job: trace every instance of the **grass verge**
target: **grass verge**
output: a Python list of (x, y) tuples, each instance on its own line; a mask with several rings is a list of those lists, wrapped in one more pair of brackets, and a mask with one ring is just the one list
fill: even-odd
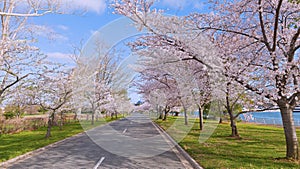
[[(37, 149), (48, 145), (64, 139), (80, 133), (86, 130), (106, 123), (117, 119), (108, 118), (105, 120), (101, 120), (92, 125), (90, 121), (83, 122), (79, 123), (80, 122), (75, 122), (64, 125), (61, 131), (58, 126), (54, 126), (51, 131), (52, 137), (45, 139), (46, 127), (42, 127), (37, 130), (31, 131), (25, 131), (15, 134), (5, 134), (0, 136), (0, 162), (3, 162), (18, 156)], [(81, 127), (84, 126), (84, 130), (83, 127)]]
[[(189, 132), (189, 133), (179, 144), (203, 167), (207, 169), (220, 168), (228, 168), (232, 169), (236, 168), (240, 169), (244, 169), (281, 168), (291, 168), (300, 169), (300, 163), (289, 161), (282, 158), (285, 157), (285, 141), (283, 129), (280, 127), (251, 124), (239, 123), (238, 127), (241, 138), (239, 139), (229, 137), (231, 130), (229, 124), (219, 124), (213, 133), (205, 143), (199, 143), (199, 132), (197, 120), (193, 127)], [(178, 134), (174, 134), (174, 130), (167, 130), (176, 121), (176, 117), (170, 117), (165, 121), (155, 121), (174, 138)], [(300, 130), (297, 129), (298, 138), (300, 139)]]

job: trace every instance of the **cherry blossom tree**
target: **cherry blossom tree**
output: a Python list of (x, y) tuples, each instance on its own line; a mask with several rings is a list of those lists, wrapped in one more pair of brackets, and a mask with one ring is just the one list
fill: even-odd
[[(196, 69), (192, 71), (192, 74), (187, 74), (189, 73), (185, 74), (191, 76), (189, 77), (194, 77), (194, 79), (191, 84), (190, 83), (192, 97), (194, 101), (194, 104), (196, 104), (198, 108), (199, 116), (199, 126), (200, 130), (203, 130), (203, 113), (206, 105), (210, 103), (212, 100), (212, 87), (210, 83), (211, 83), (207, 71), (203, 70), (200, 71)], [(195, 67), (197, 68), (201, 67), (200, 65), (199, 67)]]
[(114, 91), (112, 94), (110, 102), (105, 107), (107, 110), (113, 112), (113, 113), (117, 119), (118, 118), (118, 114), (122, 114), (129, 113), (133, 111), (133, 106), (131, 102), (130, 104), (130, 99), (128, 98), (127, 91), (126, 89), (122, 89), (124, 90)]
[[(159, 59), (162, 55), (168, 56), (168, 53), (158, 50), (154, 48), (149, 47), (145, 49), (137, 51), (137, 54), (141, 56), (138, 62), (138, 66), (135, 70), (141, 74), (140, 81), (143, 81), (138, 85), (139, 91), (140, 89), (142, 95), (144, 95), (146, 101), (153, 104), (153, 106), (157, 107), (157, 111), (159, 112), (159, 119), (166, 120), (168, 114), (172, 109), (173, 107), (184, 106), (189, 105), (185, 102), (187, 97), (183, 96), (182, 90), (179, 90), (178, 83), (179, 80), (175, 77), (173, 72), (179, 71), (175, 66), (170, 64), (166, 64)], [(185, 116), (186, 122), (187, 124), (187, 116), (185, 111)]]
[(66, 2), (49, 0), (2, 0), (0, 3), (0, 42), (0, 80), (1, 84), (0, 89), (0, 97), (10, 88), (29, 78), (30, 76), (38, 74), (43, 66), (46, 57), (42, 55), (38, 48), (34, 45), (38, 36), (37, 30), (41, 27), (30, 22), (33, 17), (41, 17), (48, 14), (55, 13), (65, 13), (66, 7)]
[(299, 145), (293, 118), (293, 110), (299, 102), (300, 92), (299, 87), (300, 75), (299, 66), (300, 61), (299, 56), (300, 40), (299, 35), (300, 35), (299, 20), (296, 19), (299, 15), (300, 10), (299, 5), (280, 0), (276, 1), (262, 0), (256, 1), (242, 1), (223, 3), (216, 1), (213, 5), (214, 14), (206, 15), (196, 14), (192, 14), (191, 17), (199, 31), (203, 31), (215, 37), (215, 44), (217, 44), (227, 65), (231, 67), (231, 71), (226, 73), (226, 76), (231, 78), (247, 89), (277, 104), (280, 109), (282, 118), (287, 148), (286, 158), (299, 159)]
[(244, 88), (237, 84), (233, 81), (227, 80), (229, 81), (224, 82), (225, 84), (224, 89), (221, 91), (224, 92), (225, 98), (223, 102), (224, 108), (225, 106), (226, 113), (228, 113), (230, 122), (231, 130), (231, 136), (234, 137), (239, 137), (239, 134), (236, 122), (235, 121), (239, 116), (244, 108), (254, 106), (253, 104), (249, 106), (246, 106), (254, 102), (251, 102), (250, 98), (247, 97), (247, 94)]
[(49, 114), (47, 132), (45, 137), (47, 138), (51, 137), (51, 130), (55, 122), (55, 115), (65, 110), (70, 110), (72, 107), (67, 106), (72, 94), (71, 78), (70, 73), (65, 71), (56, 69), (55, 71), (49, 72), (42, 74), (38, 77), (40, 79), (34, 81), (28, 90), (27, 96), (30, 100), (30, 104), (36, 105), (40, 105), (43, 109), (48, 111)]
[(82, 49), (74, 48), (78, 50), (74, 54), (73, 58), (77, 66), (74, 70), (73, 88), (76, 90), (74, 95), (74, 99), (75, 104), (82, 103), (82, 104), (77, 106), (85, 108), (91, 110), (92, 114), (92, 119), (91, 123), (94, 124), (95, 114), (103, 111), (108, 112), (112, 112), (117, 115), (117, 113), (122, 111), (119, 108), (119, 107), (123, 101), (124, 105), (128, 105), (129, 100), (127, 100), (127, 93), (124, 93), (124, 88), (126, 85), (126, 78), (128, 77), (122, 66), (119, 66), (120, 62), (119, 51), (116, 49), (108, 49), (107, 45), (102, 42), (99, 37), (95, 37), (92, 44)]
[[(280, 109), (283, 122), (287, 148), (286, 158), (299, 159), (299, 145), (293, 118), (293, 110), (298, 103), (299, 105), (300, 89), (299, 84), (300, 78), (299, 68), (300, 62), (299, 55), (300, 41), (299, 4), (281, 0), (273, 1), (269, 0), (224, 2), (217, 0), (211, 1), (212, 13), (206, 14), (194, 13), (185, 18), (173, 17), (164, 17), (161, 10), (151, 9), (152, 1), (138, 0), (127, 1), (123, 0), (116, 0), (114, 6), (117, 13), (128, 17), (134, 21), (138, 28), (145, 28), (152, 34), (135, 43), (136, 47), (147, 46), (155, 46), (163, 49), (167, 49), (173, 53), (172, 57), (169, 61), (180, 61), (192, 60), (203, 64), (208, 68), (219, 72), (223, 75), (235, 81), (248, 90), (277, 104)], [(204, 40), (206, 44), (213, 43), (218, 49), (218, 54), (212, 54), (221, 59), (225, 66), (230, 67), (230, 71), (224, 71), (218, 68), (219, 64), (208, 65), (208, 63), (215, 63), (207, 57), (211, 46), (203, 45)], [(210, 37), (206, 39), (201, 38), (202, 33)]]
[(179, 99), (177, 93), (178, 93), (177, 88), (174, 82), (176, 82), (175, 81), (166, 77), (155, 77), (155, 79), (147, 77), (140, 77), (145, 80), (137, 86), (146, 103), (150, 103), (153, 107), (154, 111), (156, 109), (159, 114), (158, 119), (161, 119), (166, 120), (168, 114), (171, 110), (173, 107), (180, 106)]

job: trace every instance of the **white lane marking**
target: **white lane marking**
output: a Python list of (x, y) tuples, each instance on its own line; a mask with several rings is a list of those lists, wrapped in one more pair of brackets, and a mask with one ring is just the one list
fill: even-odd
[(106, 157), (102, 157), (98, 162), (93, 169), (98, 169), (98, 168), (104, 160), (105, 158)]
[(123, 134), (127, 131), (127, 127), (123, 132)]

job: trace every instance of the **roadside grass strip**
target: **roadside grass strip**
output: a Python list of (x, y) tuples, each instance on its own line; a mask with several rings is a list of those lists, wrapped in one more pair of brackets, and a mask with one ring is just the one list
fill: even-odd
[[(227, 123), (223, 124), (219, 124), (215, 131), (207, 141), (203, 143), (199, 143), (199, 124), (196, 122), (189, 133), (179, 144), (186, 151), (203, 167), (207, 169), (212, 168), (226, 168), (235, 169), (233, 168), (244, 169), (280, 168), (299, 169), (300, 167), (300, 163), (291, 161), (284, 159), (285, 155), (285, 141), (283, 129), (282, 127), (260, 125), (256, 124), (238, 123), (238, 128), (241, 138), (235, 138), (229, 137), (231, 132), (230, 124)], [(156, 123), (166, 130), (176, 121), (176, 117), (170, 117), (165, 121), (157, 120)], [(298, 127), (297, 132), (300, 141), (300, 130)], [(168, 134), (173, 138), (174, 133), (169, 132)]]

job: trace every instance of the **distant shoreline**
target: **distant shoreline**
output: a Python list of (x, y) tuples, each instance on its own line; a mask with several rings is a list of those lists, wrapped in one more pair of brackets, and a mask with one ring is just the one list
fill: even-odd
[[(275, 109), (277, 110), (271, 110), (259, 111), (249, 112), (252, 113), (272, 113), (272, 112), (276, 113), (280, 112), (280, 109)], [(300, 113), (300, 109), (297, 109), (292, 112), (294, 113)]]
[[(242, 121), (247, 122), (261, 124), (279, 125), (282, 125), (282, 121), (281, 114), (279, 110), (272, 110), (272, 111), (254, 112), (249, 112), (249, 114), (245, 114), (238, 116), (240, 117)], [(300, 112), (293, 112), (293, 114), (295, 126), (300, 126)]]

